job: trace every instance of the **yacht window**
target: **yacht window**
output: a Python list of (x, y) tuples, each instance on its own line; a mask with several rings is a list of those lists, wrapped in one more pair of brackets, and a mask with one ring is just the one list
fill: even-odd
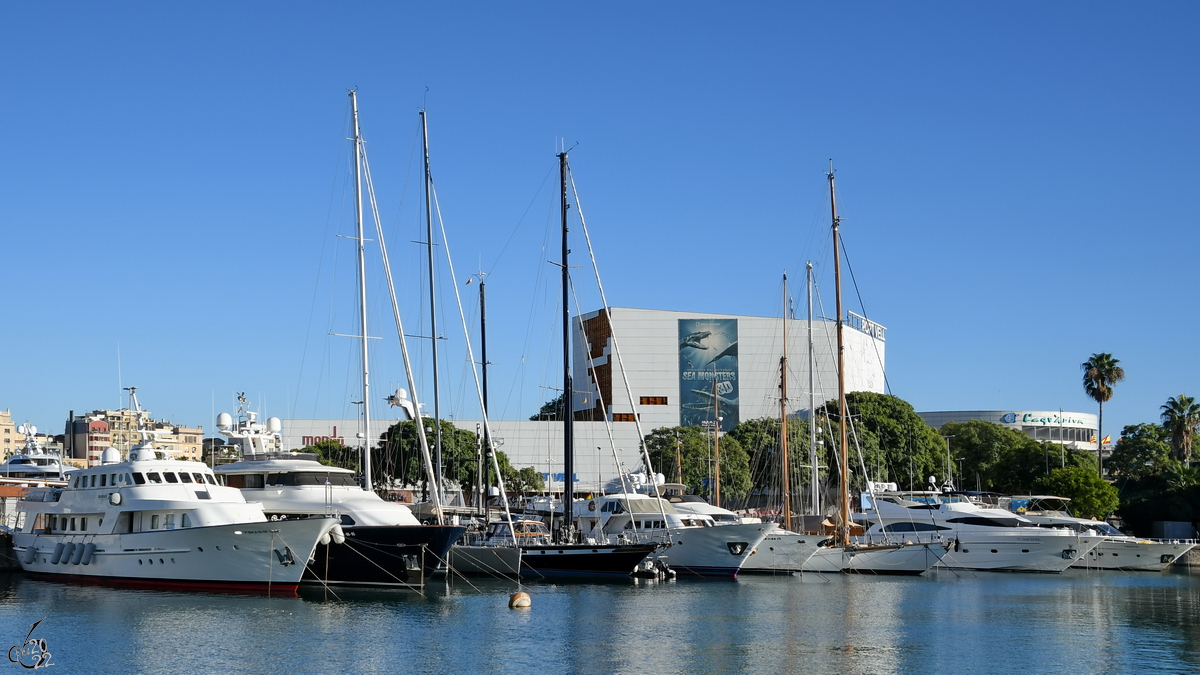
[(184, 483), (191, 483), (192, 481), (191, 477), (188, 473), (184, 472), (179, 472), (179, 479)]
[(107, 475), (103, 474), (100, 477), (100, 487), (106, 487)]
[(140, 472), (136, 472), (132, 474), (134, 484), (135, 483), (141, 485), (146, 483), (145, 477)]
[[(181, 517), (181, 527), (186, 528), (191, 527), (191, 524), (189, 516), (186, 512)], [(181, 474), (182, 476), (187, 474)]]
[(147, 475), (148, 479), (151, 484), (160, 484), (163, 482), (162, 478), (159, 473), (155, 472), (148, 472)]
[(898, 522), (889, 524), (883, 528), (885, 532), (920, 532), (940, 530), (948, 530), (952, 528), (942, 526), (938, 526), (931, 523), (917, 522)]
[(69, 526), (70, 531), (75, 531), (76, 529), (76, 519), (71, 517), (70, 522), (70, 528)]
[(116, 486), (118, 482), (118, 474), (113, 473), (115, 474), (110, 474), (110, 478), (109, 482), (110, 486)]
[(170, 513), (165, 515), (164, 520), (164, 529), (173, 529), (175, 525), (174, 522), (174, 513)]
[(627, 521), (625, 524), (623, 529), (630, 530), (628, 529), (633, 529), (633, 524), (631, 521)]
[(90, 483), (90, 487), (96, 487), (96, 475), (94, 474), (92, 475), (91, 476)]
[(80, 487), (80, 476), (76, 476), (74, 480), (73, 487), (77, 489)]
[(156, 514), (151, 516), (151, 529), (158, 529), (159, 525), (159, 515)]
[(356, 522), (351, 516), (343, 514), (340, 519), (342, 525), (352, 526), (356, 524)]
[[(47, 529), (52, 531), (57, 528), (57, 517), (51, 514), (48, 518), (48, 524)], [(43, 517), (39, 514), (38, 519)]]
[(169, 483), (179, 483), (178, 478), (174, 472), (164, 472), (165, 479)]
[(196, 483), (203, 484), (204, 480), (202, 475), (198, 473), (192, 473), (191, 475)]
[(995, 518), (972, 516), (947, 519), (947, 522), (969, 525), (992, 527), (1018, 527), (1021, 522), (1014, 518)]
[(82, 531), (86, 531), (87, 529), (87, 518), (83, 516), (80, 520), (80, 530)]
[(217, 484), (213, 475), (211, 474), (203, 474), (209, 484), (215, 485)]

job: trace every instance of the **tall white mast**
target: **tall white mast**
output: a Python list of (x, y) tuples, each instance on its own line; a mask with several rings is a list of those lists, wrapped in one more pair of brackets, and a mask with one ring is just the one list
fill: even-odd
[(813, 265), (809, 260), (806, 264), (808, 301), (808, 316), (807, 320), (808, 340), (809, 394), (809, 428), (811, 479), (811, 506), (813, 516), (821, 513), (819, 469), (816, 434), (819, 428), (817, 424), (815, 415), (816, 407), (814, 338), (813, 337)]
[(360, 304), (360, 323), (362, 383), (363, 455), (364, 489), (369, 492), (373, 490), (371, 475), (371, 446), (369, 376), (368, 353), (367, 303), (365, 273), (365, 242), (363, 224), (362, 191), (362, 141), (359, 128), (356, 92), (352, 89), (349, 94), (351, 100), (354, 131), (355, 181), (355, 197), (358, 255), (358, 273)]

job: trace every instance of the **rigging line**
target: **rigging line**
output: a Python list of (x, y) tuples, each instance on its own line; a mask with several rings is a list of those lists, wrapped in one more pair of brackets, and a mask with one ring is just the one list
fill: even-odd
[[(604, 291), (593, 246), (591, 241), (578, 191), (569, 162), (567, 162), (567, 171), (571, 185), (577, 213), (587, 246), (610, 335), (609, 340), (612, 346), (612, 353), (616, 356), (621, 372), (623, 381), (633, 414), (633, 418), (637, 434), (637, 440), (647, 479), (652, 483), (656, 482), (648, 449), (644, 441), (645, 437), (639, 418), (638, 410), (622, 357), (612, 319), (611, 310)], [(664, 521), (668, 520), (666, 516), (664, 502), (656, 485), (654, 493)]]
[[(341, 165), (341, 154), (343, 150), (339, 147), (334, 164), (333, 176), (327, 209), (325, 228), (313, 289), (310, 309), (297, 379), (297, 400), (289, 412), (292, 418), (295, 418), (295, 406), (299, 404), (299, 397), (300, 385), (303, 380), (304, 367), (311, 333), (321, 275), (324, 263), (324, 257), (329, 238), (329, 229), (332, 222), (333, 205), (337, 190), (337, 178)], [(347, 106), (343, 127), (347, 127), (350, 117), (350, 110)], [(343, 203), (346, 188), (343, 182)]]
[[(379, 217), (368, 160), (364, 148), (363, 159), (370, 206), (376, 229), (379, 247), (396, 328), (401, 348), (402, 358), (409, 387), (414, 390), (409, 394), (414, 413), (414, 430), (418, 438), (427, 480), (432, 480), (434, 486), (439, 484), (436, 479), (420, 412), (420, 407), (406, 339), (398, 304), (382, 224)], [(439, 490), (432, 490), (436, 518), (439, 525), (444, 523), (444, 514)]]
[[(454, 290), (465, 339), (468, 360), (476, 387), (477, 401), (479, 405), (483, 423), (488, 439), (495, 439), (496, 436), (490, 422), (483, 400), (482, 386), (478, 369), (474, 365), (476, 361), (473, 354), (473, 347), (469, 338), (469, 333), (453, 263), (440, 205), (435, 186), (430, 177), (430, 192), (437, 217), (442, 238), (442, 243), (451, 278), (451, 284)], [(507, 503), (507, 494), (503, 478), (499, 468), (496, 447), (491, 447), (490, 454), (496, 464), (497, 483), (505, 502), (505, 512), (511, 532), (515, 533)]]
[[(864, 315), (869, 315), (863, 302), (855, 276), (849, 258), (845, 245), (843, 236), (841, 239), (841, 247), (846, 260), (847, 267), (849, 272)], [(888, 379), (882, 358), (879, 353), (878, 346), (876, 340), (872, 335), (872, 345), (884, 376), (885, 388), (885, 393), (890, 395), (892, 391)]]
[(538, 199), (551, 175), (553, 175), (553, 169), (558, 167), (556, 162), (553, 167), (547, 172), (533, 197), (521, 215), (505, 243), (497, 254), (492, 266), (487, 272), (487, 274), (493, 273), (511, 242), (520, 228), (529, 212)]

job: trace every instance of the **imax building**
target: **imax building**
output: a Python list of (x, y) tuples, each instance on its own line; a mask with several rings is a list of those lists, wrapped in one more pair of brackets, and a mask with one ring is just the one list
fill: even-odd
[[(781, 359), (787, 354), (788, 415), (809, 409), (810, 396), (818, 405), (837, 396), (836, 321), (812, 320), (811, 336), (805, 319), (776, 318), (624, 308), (589, 313), (573, 321), (573, 363), (576, 475), (581, 491), (597, 489), (620, 474), (640, 466), (638, 426), (644, 434), (661, 427), (688, 426), (711, 427), (715, 418), (723, 432), (746, 420), (780, 416)], [(533, 466), (549, 477), (552, 489), (562, 478), (562, 424), (554, 422), (491, 420), (494, 435), (514, 467)], [(850, 312), (844, 333), (847, 391), (884, 392), (886, 328)], [(324, 437), (340, 437), (353, 446), (356, 420), (285, 420), (283, 445), (292, 450)], [(458, 427), (474, 432), (480, 423), (475, 420), (452, 420)], [(815, 368), (808, 366), (811, 343)], [(380, 430), (395, 421), (380, 420)]]

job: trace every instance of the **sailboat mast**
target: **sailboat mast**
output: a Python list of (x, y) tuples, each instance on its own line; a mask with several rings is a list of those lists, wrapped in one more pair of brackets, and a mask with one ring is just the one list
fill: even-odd
[[(435, 472), (437, 483), (435, 487), (440, 499), (443, 495), (442, 438), (440, 423), (440, 402), (438, 356), (438, 341), (435, 284), (434, 245), (431, 205), (431, 177), (426, 110), (420, 110), (422, 122), (425, 180), (424, 188), (427, 229), (427, 240), (429, 275), (429, 293), (430, 299), (432, 367), (435, 446)], [(423, 433), (423, 423), (418, 419), (418, 425)]]
[(828, 176), (831, 197), (832, 231), (834, 255), (835, 289), (837, 320), (837, 341), (840, 447), (840, 490), (841, 538), (843, 547), (850, 545), (850, 538), (848, 469), (847, 406), (845, 387), (845, 357), (843, 337), (843, 314), (840, 277), (839, 234), (839, 219), (837, 213), (834, 183), (834, 174), (831, 161)]
[[(488, 413), (488, 364), (486, 348), (486, 310), (484, 273), (480, 272), (479, 276), (480, 280), (479, 296), (480, 306), (480, 331), (482, 382), (481, 387), (482, 405), (485, 419), (490, 420)], [(490, 424), (485, 424), (483, 430), (483, 454), (484, 466), (482, 476), (483, 495), (481, 501), (485, 509), (483, 513), (487, 514), (486, 507), (487, 499), (490, 492), (490, 474), (488, 469), (492, 450), (490, 435)]]
[(356, 92), (351, 90), (349, 94), (351, 99), (354, 130), (355, 170), (355, 194), (358, 260), (358, 273), (360, 304), (360, 322), (362, 385), (363, 453), (364, 491), (372, 491), (370, 446), (371, 442), (368, 349), (367, 306), (365, 272), (365, 243), (363, 223), (362, 192), (362, 142), (359, 126)]
[(787, 278), (785, 273), (783, 279), (784, 290), (783, 341), (783, 354), (780, 361), (780, 386), (781, 444), (781, 469), (782, 475), (781, 484), (782, 510), (784, 529), (792, 532), (790, 493), (790, 480), (787, 413), (787, 359), (788, 337), (788, 303)]
[(560, 167), (562, 245), (561, 261), (562, 287), (563, 368), (564, 374), (562, 415), (564, 435), (564, 452), (563, 527), (569, 528), (573, 514), (574, 463), (573, 452), (573, 390), (571, 373), (570, 322), (569, 286), (570, 282), (568, 262), (568, 228), (567, 153), (564, 151), (558, 155)]
[(719, 398), (718, 373), (717, 366), (714, 361), (713, 397), (714, 403), (714, 463), (713, 467), (714, 473), (714, 506), (720, 507), (721, 500), (720, 485), (721, 487), (720, 468), (719, 437), (720, 431)]
[(820, 504), (819, 469), (816, 434), (819, 429), (816, 421), (815, 386), (815, 355), (813, 333), (813, 266), (811, 261), (806, 262), (808, 315), (807, 319), (808, 337), (809, 395), (809, 442), (811, 474), (811, 506), (813, 515), (819, 515), (821, 511)]

